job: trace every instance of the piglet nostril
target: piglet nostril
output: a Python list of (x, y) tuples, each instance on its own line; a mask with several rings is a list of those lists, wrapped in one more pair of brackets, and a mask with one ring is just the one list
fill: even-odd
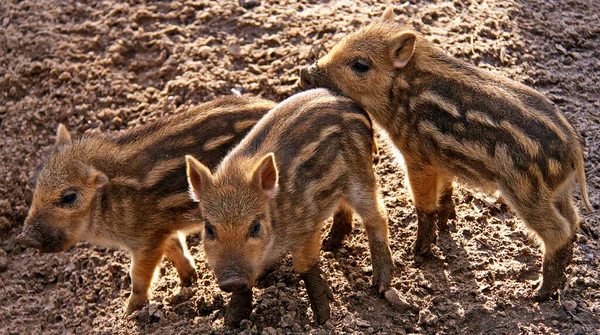
[(306, 90), (314, 88), (315, 86), (309, 71), (307, 68), (302, 68), (300, 71), (300, 75), (301, 85), (304, 90)]
[(240, 277), (235, 276), (237, 277), (231, 277), (219, 282), (219, 286), (223, 291), (228, 292), (233, 292), (240, 291), (248, 289), (248, 281)]

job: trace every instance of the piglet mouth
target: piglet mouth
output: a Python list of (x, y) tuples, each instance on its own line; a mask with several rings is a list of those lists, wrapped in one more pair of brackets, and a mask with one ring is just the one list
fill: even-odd
[(23, 233), (22, 233), (16, 237), (17, 242), (22, 246), (25, 247), (29, 247), (37, 249), (41, 249), (42, 247), (41, 243), (37, 240)]
[(230, 270), (226, 271), (220, 275), (217, 274), (218, 282), (219, 287), (225, 292), (241, 292), (249, 290), (254, 286), (254, 280), (246, 273), (242, 272), (238, 270)]
[(300, 73), (300, 85), (303, 90), (307, 90), (317, 88), (325, 88), (331, 91), (336, 94), (341, 95), (341, 93), (337, 86), (331, 81), (325, 72), (324, 72), (314, 64), (313, 65), (306, 67), (301, 68)]
[(305, 67), (300, 70), (300, 83), (303, 90), (308, 90), (317, 87), (313, 77), (311, 74), (311, 68), (310, 68)]
[(66, 234), (61, 231), (48, 231), (43, 234), (37, 234), (35, 230), (26, 229), (16, 237), (16, 241), (23, 247), (36, 249), (42, 253), (54, 253), (66, 250), (69, 246), (68, 240)]
[(223, 291), (228, 292), (239, 292), (248, 290), (250, 288), (250, 284), (248, 280), (241, 276), (232, 276), (219, 281), (219, 286)]

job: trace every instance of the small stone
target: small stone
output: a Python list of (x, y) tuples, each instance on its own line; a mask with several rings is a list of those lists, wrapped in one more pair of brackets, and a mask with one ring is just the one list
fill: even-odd
[(211, 47), (207, 46), (203, 46), (198, 49), (198, 53), (204, 58), (206, 58), (210, 55), (211, 49)]
[(236, 56), (241, 54), (241, 49), (240, 45), (236, 44), (232, 44), (227, 46), (227, 49), (231, 54), (236, 55)]
[(261, 334), (268, 335), (276, 335), (277, 333), (277, 331), (272, 327), (266, 327), (265, 329), (264, 327)]
[(353, 325), (355, 324), (355, 320), (353, 315), (352, 314), (348, 314), (343, 320), (344, 324), (347, 325)]
[(14, 236), (4, 241), (4, 243), (2, 244), (2, 248), (6, 253), (10, 252), (15, 248), (16, 244), (16, 240)]
[(151, 315), (152, 315), (158, 310), (156, 305), (152, 304), (149, 304), (148, 309), (148, 314)]
[(371, 326), (369, 322), (365, 320), (358, 318), (356, 319), (356, 323), (359, 327), (368, 328)]
[(438, 316), (432, 313), (428, 309), (424, 309), (419, 312), (419, 315), (418, 324), (422, 325), (426, 325), (433, 326), (437, 324), (439, 320)]
[(240, 0), (239, 2), (240, 6), (246, 9), (249, 9), (260, 5), (262, 1), (258, 0)]
[(102, 24), (98, 26), (97, 29), (99, 33), (104, 35), (110, 32), (110, 27), (106, 24)]
[(297, 309), (297, 303), (293, 301), (292, 301), (288, 304), (287, 309), (290, 311), (296, 311)]
[(152, 312), (152, 316), (157, 319), (161, 319), (163, 316), (163, 312), (160, 310), (156, 310), (153, 314)]
[(123, 125), (123, 121), (120, 117), (116, 117), (112, 119), (112, 124), (117, 128), (121, 127)]
[(261, 306), (268, 308), (276, 304), (276, 300), (274, 299), (263, 299), (261, 303)]
[(564, 300), (562, 303), (562, 304), (566, 311), (570, 312), (574, 312), (577, 306), (577, 304), (575, 301), (569, 300)]
[(246, 319), (245, 319), (241, 321), (240, 324), (239, 328), (242, 329), (250, 329), (252, 326), (252, 322), (250, 320)]
[(282, 318), (281, 323), (283, 327), (292, 327), (294, 323), (294, 317), (290, 314), (292, 313), (289, 313), (282, 316)]
[(68, 72), (63, 72), (59, 77), (58, 79), (63, 82), (71, 80), (72, 78), (71, 74)]
[(5, 271), (8, 267), (8, 258), (6, 253), (4, 250), (0, 249), (0, 272), (1, 272)]
[(400, 298), (398, 291), (394, 288), (389, 288), (384, 294), (385, 299), (395, 308), (401, 311), (405, 311), (411, 308), (411, 305), (405, 301)]

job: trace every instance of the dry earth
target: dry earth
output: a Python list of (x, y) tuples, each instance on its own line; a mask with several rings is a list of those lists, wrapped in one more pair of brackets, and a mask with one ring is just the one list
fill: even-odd
[[(84, 244), (60, 254), (42, 254), (16, 246), (15, 237), (20, 231), (32, 196), (34, 172), (53, 143), (53, 132), (59, 122), (67, 123), (74, 133), (116, 131), (132, 128), (235, 90), (280, 101), (298, 91), (298, 69), (324, 54), (341, 36), (381, 15), (384, 5), (377, 2), (339, 1), (264, 1), (261, 5), (246, 9), (236, 1), (75, 1), (71, 0), (5, 1), (0, 2), (0, 177), (0, 334), (123, 334), (136, 333), (197, 334), (226, 332), (221, 321), (228, 296), (220, 292), (204, 259), (197, 235), (188, 238), (201, 275), (196, 287), (180, 291), (173, 265), (164, 262), (153, 288), (153, 299), (142, 311), (126, 318), (122, 309), (130, 289), (128, 255), (121, 251)], [(397, 268), (393, 284), (411, 307), (399, 311), (375, 295), (369, 285), (371, 271), (366, 241), (359, 223), (346, 247), (334, 253), (322, 253), (322, 262), (336, 297), (331, 321), (321, 327), (314, 326), (304, 287), (292, 270), (290, 259), (285, 259), (255, 290), (255, 310), (236, 332), (273, 334), (294, 333), (379, 333), (600, 334), (600, 250), (598, 244), (600, 208), (600, 6), (596, 0), (535, 0), (417, 1), (394, 3), (399, 21), (418, 30), (453, 55), (499, 74), (524, 82), (549, 96), (578, 129), (585, 143), (588, 186), (595, 213), (582, 213), (588, 229), (579, 232), (569, 285), (559, 300), (535, 304), (529, 297), (541, 266), (541, 253), (524, 231), (521, 222), (506, 209), (480, 193), (461, 188), (454, 194), (459, 213), (449, 232), (441, 235), (435, 258), (419, 262), (409, 252), (416, 232), (416, 217), (404, 179), (404, 168), (394, 159), (388, 145), (383, 145), (383, 161), (377, 168), (382, 194), (389, 213), (393, 256)]]

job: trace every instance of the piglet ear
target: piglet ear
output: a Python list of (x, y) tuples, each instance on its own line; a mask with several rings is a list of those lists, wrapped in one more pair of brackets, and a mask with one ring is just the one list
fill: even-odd
[(190, 155), (186, 155), (187, 172), (188, 182), (190, 190), (190, 195), (194, 201), (199, 201), (201, 197), (202, 191), (212, 180), (212, 175), (209, 169), (200, 162)]
[(253, 170), (253, 181), (261, 188), (264, 193), (269, 199), (273, 198), (276, 194), (277, 189), (278, 185), (278, 172), (275, 160), (275, 157), (273, 153), (268, 153), (256, 164)]
[(57, 129), (56, 143), (58, 146), (62, 145), (71, 144), (72, 140), (71, 135), (68, 130), (63, 124), (59, 124), (59, 125)]
[(391, 5), (388, 5), (388, 6), (385, 10), (380, 19), (383, 22), (394, 22), (395, 20), (395, 16), (393, 8)]
[(89, 184), (93, 186), (97, 189), (99, 189), (103, 187), (108, 184), (109, 180), (108, 176), (104, 173), (94, 168), (90, 168), (89, 172), (88, 183)]
[(415, 45), (416, 37), (415, 33), (408, 31), (404, 31), (398, 35), (392, 40), (391, 45), (391, 56), (394, 68), (400, 69), (405, 67), (408, 63), (412, 57), (415, 49)]

